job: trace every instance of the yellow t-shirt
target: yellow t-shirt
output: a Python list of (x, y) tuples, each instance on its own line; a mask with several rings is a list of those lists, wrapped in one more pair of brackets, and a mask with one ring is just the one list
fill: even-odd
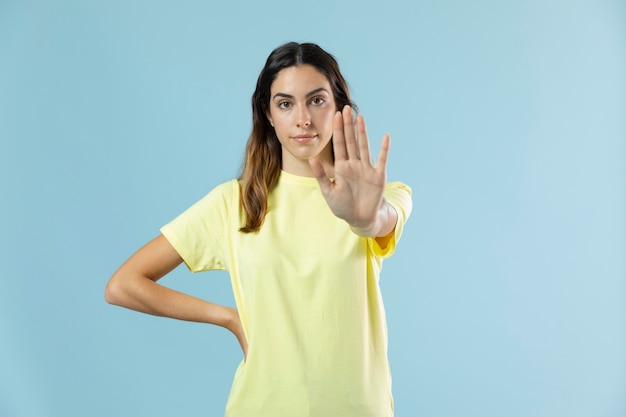
[(249, 346), (247, 358), (237, 369), (226, 408), (226, 417), (393, 417), (390, 370), (387, 356), (387, 325), (378, 281), (383, 259), (392, 254), (411, 209), (411, 189), (402, 183), (388, 183), (384, 198), (398, 211), (398, 221), (392, 238), (384, 249), (373, 239), (361, 238), (353, 233), (347, 223), (332, 214), (314, 178), (294, 176), (283, 171), (276, 187), (270, 192), (268, 213), (259, 233), (239, 233), (243, 221), (238, 183), (235, 179), (221, 185), (160, 230), (179, 253), (190, 270), (195, 272), (216, 269), (229, 270), (235, 298)]

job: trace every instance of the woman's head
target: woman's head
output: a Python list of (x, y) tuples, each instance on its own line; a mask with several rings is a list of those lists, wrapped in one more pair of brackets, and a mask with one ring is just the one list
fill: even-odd
[(281, 71), (293, 67), (311, 66), (326, 78), (332, 92), (336, 111), (341, 109), (346, 105), (354, 106), (351, 101), (347, 84), (334, 57), (315, 44), (291, 42), (276, 48), (269, 56), (258, 78), (252, 98), (253, 127), (247, 145), (243, 169), (240, 178), (242, 190), (242, 202), (245, 213), (245, 225), (240, 229), (245, 232), (257, 231), (262, 225), (267, 209), (267, 195), (278, 180), (282, 166), (282, 148), (269, 117), (272, 85)]
[(271, 86), (279, 72), (288, 67), (304, 65), (311, 65), (327, 78), (331, 86), (335, 102), (338, 110), (342, 109), (345, 105), (352, 105), (347, 83), (341, 73), (337, 62), (333, 56), (315, 44), (291, 42), (276, 48), (269, 56), (258, 78), (255, 91), (252, 97), (253, 120), (256, 128), (257, 121), (264, 124), (268, 131), (272, 130), (266, 115), (267, 115), (269, 108)]

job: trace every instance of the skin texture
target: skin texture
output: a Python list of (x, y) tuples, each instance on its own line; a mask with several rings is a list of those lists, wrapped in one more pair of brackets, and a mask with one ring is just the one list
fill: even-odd
[[(372, 164), (364, 118), (360, 115), (354, 118), (352, 110), (348, 105), (341, 111), (337, 111), (331, 88), (326, 77), (309, 64), (282, 69), (272, 84), (268, 118), (274, 127), (282, 148), (282, 169), (295, 175), (315, 177), (330, 208), (336, 216), (346, 221), (357, 235), (368, 237), (375, 237), (383, 248), (391, 237), (397, 220), (397, 213), (383, 198), (386, 176), (386, 166), (389, 148), (389, 135), (384, 135), (376, 165)], [(157, 281), (182, 263), (182, 259), (164, 236), (159, 235), (131, 256), (110, 278), (105, 291), (106, 302), (149, 314), (221, 326), (232, 332), (239, 342), (245, 359), (248, 347), (237, 309), (219, 305), (162, 286)]]
[(372, 164), (364, 118), (361, 114), (354, 118), (350, 107), (346, 106), (342, 111), (335, 114), (333, 121), (333, 145), (335, 156), (332, 177), (322, 160), (316, 157), (312, 158), (309, 162), (314, 174), (320, 185), (323, 194), (330, 208), (336, 216), (345, 220), (356, 234), (365, 237), (377, 237), (383, 248), (389, 239), (389, 235), (393, 230), (397, 221), (397, 212), (382, 198), (386, 181), (386, 165), (388, 156), (390, 139), (388, 134), (384, 135), (376, 166)]
[[(397, 214), (383, 199), (390, 139), (388, 134), (384, 135), (376, 165), (372, 164), (365, 122), (361, 114), (354, 118), (350, 107), (346, 106), (341, 113), (337, 111), (328, 79), (314, 67), (309, 64), (286, 68), (279, 72), (271, 87), (271, 100), (268, 118), (273, 126), (283, 151), (282, 170), (296, 175), (316, 177), (326, 200), (334, 214), (348, 223), (356, 234), (366, 237), (380, 237), (379, 242), (385, 246), (389, 234), (393, 229), (397, 220)], [(331, 145), (334, 149), (335, 159), (333, 164)]]
[(169, 242), (163, 235), (159, 235), (131, 256), (113, 275), (107, 285), (105, 292), (105, 299), (109, 303), (152, 315), (161, 316), (182, 320), (212, 324), (223, 327), (231, 331), (236, 337), (242, 349), (245, 358), (248, 346), (246, 341), (237, 310), (233, 308), (212, 303), (168, 288), (157, 283), (157, 281), (182, 263), (182, 259)]
[(282, 148), (282, 170), (296, 175), (312, 177), (313, 173), (308, 161), (311, 157), (316, 157), (332, 166), (331, 138), (333, 134), (333, 119), (336, 109), (331, 87), (327, 78), (311, 65), (302, 65), (286, 68), (279, 72), (271, 87), (271, 97), (268, 118), (274, 129)]

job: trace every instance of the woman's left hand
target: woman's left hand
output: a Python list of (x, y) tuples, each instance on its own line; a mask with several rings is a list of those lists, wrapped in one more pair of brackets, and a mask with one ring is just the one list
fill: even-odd
[(390, 139), (387, 133), (383, 137), (376, 165), (372, 164), (364, 117), (359, 115), (354, 119), (351, 106), (345, 106), (342, 112), (337, 112), (333, 119), (334, 178), (330, 179), (320, 160), (310, 159), (311, 168), (319, 183), (323, 194), (332, 212), (338, 217), (346, 221), (356, 233), (362, 236), (383, 236), (391, 231), (388, 226), (388, 220), (390, 207), (384, 202), (383, 197), (386, 181), (386, 167), (388, 156)]

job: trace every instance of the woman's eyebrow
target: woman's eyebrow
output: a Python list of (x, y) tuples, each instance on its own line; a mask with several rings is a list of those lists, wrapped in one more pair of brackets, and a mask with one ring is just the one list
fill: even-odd
[[(323, 87), (322, 87), (315, 89), (306, 94), (306, 97), (309, 97), (313, 95), (317, 94), (321, 92), (325, 92), (328, 93), (327, 89)], [(279, 92), (274, 95), (273, 99), (280, 97), (284, 98), (293, 99), (294, 97), (295, 96), (285, 93)]]
[(322, 87), (315, 89), (308, 93), (306, 96), (309, 97), (313, 95), (317, 94), (321, 92), (327, 92), (328, 94), (328, 90), (326, 88)]

